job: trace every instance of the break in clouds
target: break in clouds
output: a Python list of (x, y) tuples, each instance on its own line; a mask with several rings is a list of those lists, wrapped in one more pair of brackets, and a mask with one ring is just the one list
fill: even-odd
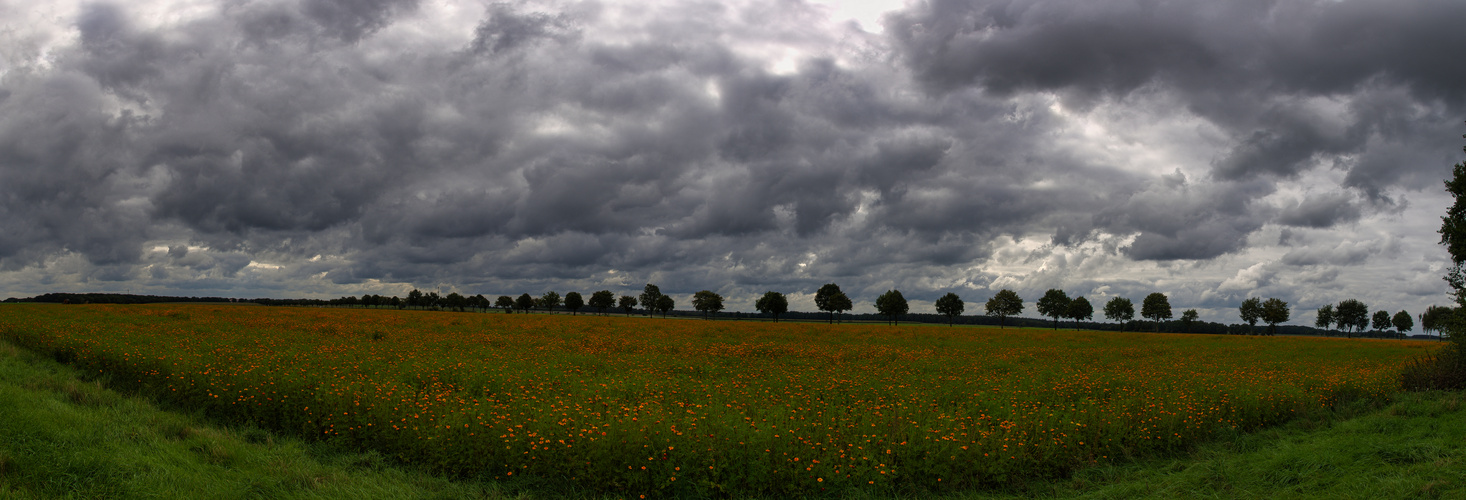
[(1309, 322), (1316, 306), (1355, 297), (1378, 309), (1418, 311), (1447, 299), (1436, 227), (1450, 201), (1440, 186), (1460, 157), (1466, 110), (1466, 67), (1458, 63), (1466, 4), (1428, 0), (1166, 1), (1078, 0), (912, 2), (854, 20), (851, 9), (799, 0), (491, 3), (418, 0), (300, 0), (65, 2), (0, 1), (0, 287), (10, 297), (66, 290), (285, 298), (404, 293), (413, 287), (497, 294), (637, 289), (649, 281), (680, 297), (708, 287), (729, 297), (730, 309), (746, 310), (765, 289), (791, 293), (794, 309), (813, 309), (811, 295), (821, 283), (838, 282), (865, 312), (877, 294), (898, 287), (921, 309), (948, 290), (967, 298), (969, 314), (1001, 287), (1032, 301), (1050, 287), (1097, 299), (1165, 292), (1178, 309), (1196, 307), (1207, 320), (1235, 321), (1235, 305), (1248, 296), (1279, 297), (1295, 305), (1294, 322)]

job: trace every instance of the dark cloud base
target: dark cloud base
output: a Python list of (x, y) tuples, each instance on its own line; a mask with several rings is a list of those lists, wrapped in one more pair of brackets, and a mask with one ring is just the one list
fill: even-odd
[[(653, 280), (671, 291), (807, 290), (838, 280), (865, 298), (898, 286), (919, 297), (995, 284), (999, 273), (972, 268), (992, 260), (995, 240), (1046, 234), (1063, 249), (1128, 237), (1103, 252), (1110, 260), (1201, 262), (1246, 251), (1251, 237), (1274, 225), (1320, 231), (1403, 210), (1405, 193), (1435, 188), (1451, 162), (1453, 132), (1466, 112), (1466, 69), (1449, 62), (1466, 37), (1452, 22), (1466, 17), (1466, 5), (1428, 1), (1175, 2), (1145, 5), (1126, 1), (928, 1), (887, 16), (882, 37), (852, 29), (808, 36), (812, 9), (794, 5), (786, 16), (771, 16), (764, 4), (662, 7), (659, 17), (630, 21), (611, 15), (618, 6), (493, 4), (474, 28), (428, 40), (392, 31), (397, 25), (428, 22), (418, 0), (232, 2), (210, 15), (156, 29), (138, 21), (132, 4), (88, 4), (74, 21), (77, 43), (57, 47), (47, 61), (19, 61), (0, 82), (0, 271), (52, 270), (70, 254), (90, 265), (87, 278), (192, 287), (181, 275), (224, 287), (264, 289), (315, 279), (347, 287), (450, 284), (467, 288), (632, 287)], [(1220, 133), (1220, 153), (1208, 163), (1149, 174), (1057, 143), (1075, 124), (1049, 101), (1079, 113), (1113, 105), (1195, 118)], [(790, 71), (775, 71), (748, 46), (817, 43)], [(1338, 170), (1343, 180), (1319, 192), (1279, 203), (1279, 185)], [(1370, 256), (1299, 251), (1281, 259), (1288, 266), (1357, 265)], [(612, 22), (637, 24), (607, 37)]]

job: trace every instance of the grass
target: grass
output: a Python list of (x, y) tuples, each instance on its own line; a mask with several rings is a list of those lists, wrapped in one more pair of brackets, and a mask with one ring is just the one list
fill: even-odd
[[(1332, 490), (1334, 499), (1371, 491), (1383, 498), (1459, 494), (1460, 427), (1427, 428), (1431, 421), (1462, 421), (1455, 393), (1405, 394), (1379, 412), (1372, 410), (1389, 396), (1375, 393), (1382, 363), (1420, 349), (1400, 343), (1029, 332), (921, 328), (788, 326), (539, 317), (496, 319), (443, 314), (298, 311), (245, 317), (208, 307), (40, 308), (27, 311), (48, 318), (0, 317), (1, 334), (28, 340), (51, 357), (105, 371), (99, 380), (86, 381), (72, 368), (10, 347), (10, 356), (50, 376), (10, 377), (10, 363), (0, 370), (0, 496), (361, 498), (492, 497), (598, 497), (575, 484), (639, 477), (619, 470), (631, 445), (666, 441), (678, 451), (628, 458), (679, 477), (676, 488), (626, 488), (658, 497), (776, 497), (923, 498), (942, 493), (953, 498), (1303, 497)], [(841, 432), (847, 424), (886, 452), (865, 476), (912, 475), (871, 488), (850, 480), (821, 491), (782, 489), (807, 471), (844, 468), (829, 454), (815, 450), (822, 431)], [(1003, 474), (999, 479), (949, 487), (909, 487), (962, 469), (921, 456), (952, 448), (955, 432), (1002, 433), (984, 445), (1018, 445), (1024, 462), (964, 461)], [(496, 442), (538, 472), (497, 481), (447, 481), (421, 472), (431, 469), (478, 475), (420, 458), (493, 455)], [(475, 415), (506, 420), (502, 440), (474, 441), (472, 430), (447, 432)], [(770, 487), (720, 492), (715, 483), (683, 488), (685, 481), (751, 474)], [(141, 391), (174, 408), (214, 408), (210, 418), (161, 412), (145, 400), (120, 396), (103, 385)], [(1043, 421), (1077, 422), (1108, 443), (1087, 446), (1079, 428), (1045, 435)], [(303, 418), (279, 411), (286, 399), (331, 414)], [(245, 422), (272, 420), (290, 436), (316, 436), (312, 443), (278, 436)], [(676, 473), (708, 459), (733, 475)], [(758, 451), (718, 444), (728, 440), (760, 439)], [(370, 391), (411, 391), (411, 399), (384, 400)], [(769, 459), (770, 449), (824, 462)], [(1230, 419), (1234, 425), (1200, 427), (1198, 417)], [(412, 431), (384, 432), (410, 415)], [(970, 399), (975, 392), (1005, 390), (1003, 397)], [(598, 425), (613, 434), (608, 440), (589, 439)], [(576, 481), (557, 470), (597, 476)], [(1429, 464), (1442, 465), (1445, 475), (1428, 475)], [(1387, 423), (1347, 427), (1380, 416)], [(354, 454), (331, 446), (378, 450)], [(117, 412), (138, 405), (153, 413)], [(627, 492), (599, 488), (610, 499)], [(412, 465), (394, 469), (396, 456)], [(407, 404), (408, 414), (386, 411)]]
[[(231, 430), (201, 418), (159, 408), (146, 399), (120, 394), (49, 358), (0, 341), (0, 498), (307, 498), (316, 499), (409, 498), (555, 498), (524, 486), (447, 480), (387, 463), (379, 454), (345, 452), (256, 429)], [(1329, 499), (1466, 498), (1466, 394), (1437, 391), (1399, 394), (1384, 408), (1345, 408), (1333, 414), (1207, 443), (1186, 454), (1083, 468), (1068, 478), (1013, 485), (1004, 489), (953, 493), (948, 499), (1060, 498), (1089, 499), (1132, 498), (1325, 498)], [(832, 497), (874, 499), (879, 497), (854, 491)]]
[(506, 498), (497, 485), (454, 481), (388, 466), (379, 454), (336, 451), (321, 443), (309, 443), (252, 428), (227, 428), (211, 424), (197, 416), (162, 410), (146, 399), (126, 396), (105, 387), (101, 380), (85, 380), (76, 369), (0, 341), (0, 498), (179, 498), (202, 499), (258, 498), (303, 499), (332, 498)]

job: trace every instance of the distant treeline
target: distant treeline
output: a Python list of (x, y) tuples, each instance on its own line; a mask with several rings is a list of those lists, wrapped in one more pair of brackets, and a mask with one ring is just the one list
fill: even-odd
[[(269, 306), (422, 309), (473, 312), (503, 311), (480, 296), (462, 297), (462, 307), (458, 307), (459, 300), (432, 301), (435, 294), (430, 292), (411, 301), (384, 296), (345, 297), (333, 299), (280, 299), (266, 298), (244, 299), (217, 297), (186, 297), (105, 293), (50, 293), (28, 298), (7, 298), (2, 302), (11, 303), (25, 302), (71, 304), (229, 303), (250, 303)], [(1223, 334), (1255, 334), (1263, 328), (1242, 324), (1228, 324), (1200, 321), (1163, 321), (1159, 331), (1173, 333)], [(999, 318), (982, 315), (948, 317), (943, 315), (917, 313), (904, 316), (906, 321), (916, 323), (999, 326)], [(718, 312), (707, 315), (701, 311), (668, 311), (668, 316), (695, 318), (707, 317), (724, 320), (770, 320), (773, 315), (756, 312)], [(1121, 324), (1116, 322), (1064, 321), (1059, 323), (1059, 328), (1107, 331), (1122, 331)], [(1277, 325), (1277, 333), (1283, 335), (1329, 336), (1339, 333), (1302, 325)], [(1020, 317), (1010, 317), (1003, 321), (1005, 326), (1040, 328), (1053, 328), (1054, 322), (1048, 319)], [(830, 322), (830, 313), (789, 311), (779, 315), (779, 320)], [(837, 314), (832, 317), (839, 322), (871, 323), (886, 322), (887, 318), (879, 314)], [(1154, 321), (1135, 320), (1124, 324), (1123, 331), (1149, 331), (1155, 329)], [(1362, 337), (1399, 338), (1395, 332), (1359, 332)], [(1435, 338), (1425, 335), (1413, 335), (1412, 338)], [(637, 314), (645, 314), (646, 310), (636, 310)], [(608, 314), (622, 314), (619, 309)]]
[(104, 293), (49, 293), (33, 297), (25, 298), (8, 298), (3, 301), (8, 303), (23, 302), (55, 303), (62, 304), (139, 304), (162, 303), (206, 303), (229, 302), (252, 302), (242, 299), (215, 297), (184, 297)]

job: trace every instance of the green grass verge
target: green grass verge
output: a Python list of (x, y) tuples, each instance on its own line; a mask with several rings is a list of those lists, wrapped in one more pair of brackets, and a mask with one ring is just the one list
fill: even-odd
[[(118, 394), (65, 365), (6, 343), (0, 343), (0, 498), (553, 498), (570, 492), (557, 488), (541, 489), (532, 485), (450, 480), (389, 464), (378, 454), (340, 451), (255, 429), (225, 429), (197, 417), (160, 409), (145, 399)], [(1355, 408), (1207, 443), (1179, 456), (1084, 468), (1068, 479), (1011, 485), (1008, 489), (952, 495), (951, 499), (1044, 498), (1331, 498), (1466, 498), (1466, 394), (1455, 392), (1400, 393), (1384, 408)], [(860, 492), (845, 498), (875, 498)]]
[(1012, 492), (951, 497), (977, 499), (1034, 497), (1041, 498), (1114, 499), (1148, 498), (1163, 499), (1460, 499), (1466, 496), (1466, 393), (1434, 391), (1396, 394), (1394, 401), (1382, 408), (1354, 408), (1316, 419), (1302, 419), (1277, 427), (1204, 444), (1184, 455), (1163, 459), (1150, 459), (1115, 465), (1102, 465), (1079, 471), (1069, 480), (1016, 486)]
[(104, 387), (100, 381), (85, 381), (75, 369), (5, 343), (0, 343), (0, 498), (179, 498), (202, 499), (262, 498), (505, 498), (496, 485), (457, 482), (387, 466), (379, 455), (336, 451), (254, 429), (224, 429), (187, 415), (161, 410), (146, 400), (125, 396)]

